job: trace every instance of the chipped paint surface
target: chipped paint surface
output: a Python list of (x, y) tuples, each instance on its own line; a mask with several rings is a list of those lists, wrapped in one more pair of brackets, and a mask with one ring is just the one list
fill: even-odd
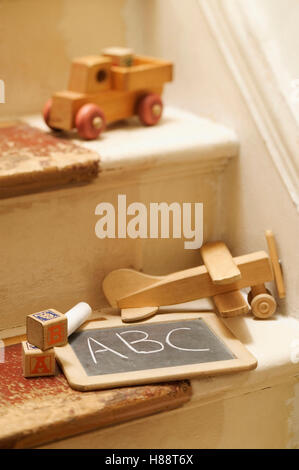
[(54, 185), (60, 182), (69, 183), (83, 180), (87, 181), (97, 176), (99, 169), (99, 157), (97, 153), (82, 147), (74, 143), (70, 140), (55, 136), (49, 132), (45, 132), (24, 123), (14, 123), (16, 124), (0, 125), (0, 182), (3, 189), (8, 188), (12, 194), (17, 191), (19, 187), (25, 184), (27, 185), (26, 192), (30, 192), (30, 187), (36, 188), (37, 184), (41, 187), (48, 186), (50, 181)]
[(5, 347), (6, 362), (0, 365), (0, 448), (21, 447), (29, 447), (86, 431), (106, 426), (160, 411), (177, 407), (189, 400), (191, 396), (191, 389), (189, 383), (185, 381), (172, 383), (123, 388), (103, 391), (80, 392), (70, 388), (63, 374), (58, 369), (56, 376), (50, 377), (26, 379), (22, 376), (21, 353), (21, 344)]

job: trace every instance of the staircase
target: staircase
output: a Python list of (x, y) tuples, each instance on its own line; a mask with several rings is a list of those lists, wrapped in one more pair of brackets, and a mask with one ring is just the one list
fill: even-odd
[[(115, 268), (130, 267), (159, 275), (200, 264), (199, 250), (185, 250), (183, 239), (134, 239), (130, 238), (98, 239), (95, 233), (95, 226), (99, 216), (94, 212), (100, 202), (108, 202), (117, 207), (118, 194), (126, 195), (127, 203), (141, 202), (147, 206), (152, 202), (203, 203), (203, 227), (205, 240), (218, 238), (221, 234), (221, 196), (225, 170), (230, 160), (238, 157), (238, 139), (233, 131), (208, 119), (201, 118), (174, 108), (166, 108), (163, 120), (158, 126), (144, 128), (134, 119), (105, 132), (100, 139), (93, 141), (72, 141), (100, 155), (100, 167), (98, 176), (85, 183), (77, 178), (58, 181), (53, 188), (38, 187), (36, 179), (44, 180), (42, 171), (35, 179), (31, 189), (27, 185), (26, 194), (1, 198), (0, 204), (2, 253), (0, 272), (0, 330), (22, 331), (27, 314), (47, 307), (54, 307), (63, 312), (79, 301), (84, 300), (97, 309), (106, 303), (101, 290), (101, 283), (106, 274)], [(32, 126), (48, 131), (39, 116), (26, 116), (23, 120)], [(61, 166), (59, 173), (67, 171)]]

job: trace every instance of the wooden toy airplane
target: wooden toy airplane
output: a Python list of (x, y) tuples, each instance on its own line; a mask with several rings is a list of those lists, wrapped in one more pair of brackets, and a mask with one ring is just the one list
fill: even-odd
[(279, 298), (285, 297), (285, 288), (273, 233), (267, 230), (266, 235), (270, 257), (266, 252), (261, 251), (233, 258), (225, 244), (221, 241), (204, 244), (200, 249), (204, 265), (171, 274), (164, 276), (151, 276), (129, 269), (120, 269), (113, 271), (106, 276), (102, 285), (104, 293), (110, 305), (121, 309), (121, 317), (124, 322), (132, 322), (147, 318), (155, 314), (160, 306), (172, 305), (208, 297), (212, 298), (220, 315), (224, 317), (228, 317), (245, 314), (249, 311), (249, 307), (240, 290), (246, 287), (251, 287), (248, 297), (248, 302), (254, 315), (259, 318), (269, 318), (276, 310), (276, 302), (274, 298), (266, 287), (264, 283), (275, 280)]

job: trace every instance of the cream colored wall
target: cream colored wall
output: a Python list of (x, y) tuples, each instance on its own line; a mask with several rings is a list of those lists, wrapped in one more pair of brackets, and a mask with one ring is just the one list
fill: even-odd
[(70, 62), (73, 57), (91, 54), (98, 54), (103, 47), (114, 45), (125, 45), (125, 26), (123, 16), (123, 9), (125, 0), (42, 0), (0, 0), (0, 16), (1, 20), (0, 35), (0, 79), (5, 81), (6, 103), (0, 105), (0, 118), (39, 111), (52, 92), (65, 88), (67, 84)]
[[(166, 101), (199, 114), (210, 117), (235, 129), (239, 137), (241, 145), (240, 158), (229, 166), (224, 181), (226, 188), (226, 195), (222, 202), (223, 220), (219, 233), (230, 246), (235, 255), (259, 249), (266, 249), (264, 230), (271, 228), (276, 235), (287, 285), (287, 298), (285, 302), (280, 302), (281, 308), (289, 314), (299, 317), (299, 303), (298, 299), (299, 283), (298, 269), (299, 261), (298, 241), (299, 237), (299, 223), (298, 214), (276, 169), (262, 138), (257, 129), (228, 67), (208, 27), (197, 0), (182, 2), (178, 0), (144, 0), (141, 12), (138, 0), (128, 0), (126, 8), (127, 36), (129, 45), (134, 48), (143, 47), (143, 53), (167, 58), (175, 62), (175, 80), (173, 85), (166, 90), (165, 97)], [(144, 26), (142, 35), (138, 26), (141, 20)]]
[(299, 99), (294, 94), (294, 86), (292, 86), (292, 81), (299, 80), (299, 66), (298, 57), (299, 37), (298, 32), (299, 10), (299, 4), (297, 0), (275, 0), (277, 1), (269, 0), (238, 0), (239, 5), (242, 9), (251, 29), (252, 34), (254, 34), (273, 71), (275, 78), (279, 84), (284, 95), (299, 124)]

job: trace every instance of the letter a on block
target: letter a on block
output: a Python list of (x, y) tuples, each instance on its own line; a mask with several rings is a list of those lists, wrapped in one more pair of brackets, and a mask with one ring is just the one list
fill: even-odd
[(50, 358), (49, 356), (41, 356), (37, 357), (32, 357), (31, 360), (31, 374), (38, 375), (39, 373), (43, 374), (47, 374), (51, 371), (50, 370), (49, 366)]
[(50, 349), (45, 352), (41, 350), (35, 346), (31, 344), (26, 341), (22, 341), (22, 351), (23, 373), (24, 376), (27, 377), (46, 376), (55, 375), (55, 365), (56, 365), (54, 349)]

